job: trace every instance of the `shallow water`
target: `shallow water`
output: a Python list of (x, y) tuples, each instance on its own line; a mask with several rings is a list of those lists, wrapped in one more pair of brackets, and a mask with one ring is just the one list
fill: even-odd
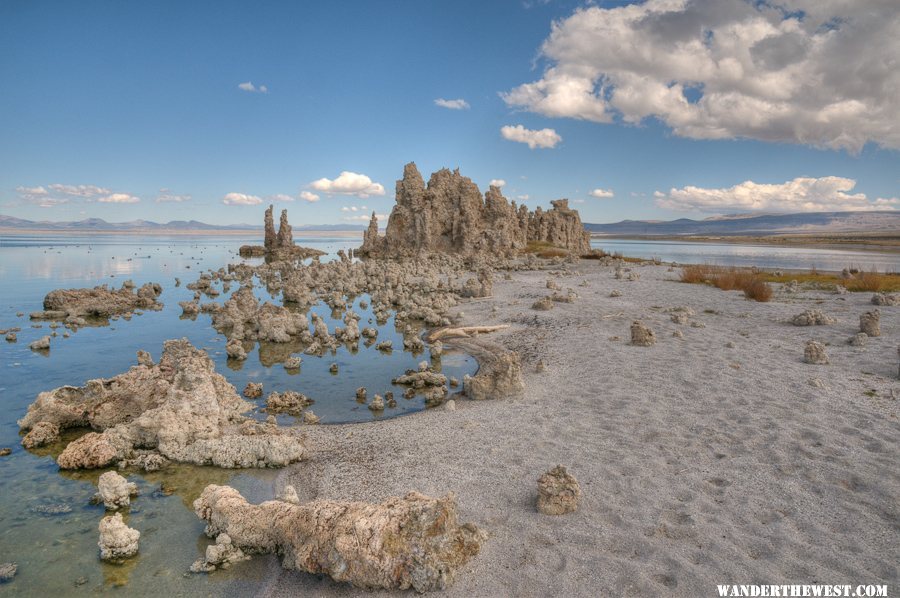
[(610, 253), (619, 252), (624, 256), (649, 259), (658, 258), (665, 262), (675, 262), (685, 264), (712, 264), (728, 266), (755, 266), (768, 269), (799, 270), (840, 271), (848, 266), (867, 270), (877, 270), (881, 272), (900, 272), (900, 254), (895, 253), (826, 248), (784, 247), (761, 245), (660, 240), (642, 240), (607, 238), (591, 238), (591, 247), (602, 249)]
[[(104, 513), (103, 507), (89, 504), (101, 472), (60, 472), (52, 457), (63, 449), (64, 443), (31, 453), (21, 448), (17, 422), (39, 392), (64, 385), (83, 385), (88, 379), (114, 376), (136, 364), (136, 351), (147, 350), (158, 360), (164, 340), (185, 337), (211, 355), (217, 370), (241, 391), (248, 381), (264, 382), (264, 393), (293, 389), (315, 399), (311, 408), (325, 424), (371, 420), (377, 416), (355, 400), (355, 388), (366, 385), (370, 395), (393, 389), (398, 405), (376, 417), (393, 417), (424, 409), (423, 398), (402, 399), (403, 388), (391, 386), (390, 380), (429, 356), (395, 350), (387, 355), (361, 342), (355, 355), (344, 347), (320, 357), (301, 354), (301, 345), (257, 344), (242, 363), (226, 359), (224, 336), (214, 330), (206, 313), (193, 319), (182, 318), (178, 302), (192, 299), (193, 292), (185, 287), (204, 271), (239, 262), (260, 263), (237, 257), (238, 246), (260, 240), (235, 236), (43, 236), (21, 235), (0, 237), (0, 329), (21, 326), (16, 344), (0, 340), (0, 447), (12, 447), (12, 455), (0, 458), (0, 562), (17, 562), (20, 568), (14, 581), (0, 589), (24, 595), (102, 591), (127, 584), (129, 594), (214, 594), (251, 591), (264, 581), (267, 559), (257, 558), (213, 575), (184, 575), (191, 563), (201, 555), (208, 540), (190, 505), (207, 483), (232, 484), (254, 501), (270, 499), (275, 470), (232, 471), (181, 465), (153, 474), (131, 472), (141, 491), (126, 518), (141, 534), (141, 554), (120, 567), (98, 561), (97, 526)], [(63, 339), (64, 327), (57, 328), (48, 354), (29, 350), (30, 342), (53, 332), (48, 321), (33, 329), (28, 313), (41, 310), (44, 295), (53, 289), (89, 287), (105, 283), (118, 287), (129, 278), (137, 284), (160, 282), (164, 309), (82, 328)], [(402, 349), (402, 335), (391, 320), (378, 327), (370, 310), (359, 308), (362, 296), (353, 298), (353, 309), (363, 317), (359, 325), (379, 328), (378, 341), (390, 339)], [(447, 353), (433, 364), (445, 374), (459, 378), (478, 369), (474, 360), (466, 355)], [(331, 258), (338, 250), (358, 246), (357, 238), (327, 237), (297, 238), (296, 243), (326, 251)], [(341, 322), (326, 304), (311, 308), (325, 319), (331, 332)], [(286, 372), (281, 363), (292, 353), (304, 359), (300, 371)], [(260, 298), (282, 303), (258, 285), (254, 290)], [(293, 425), (293, 417), (279, 416), (280, 423)], [(339, 374), (328, 373), (331, 363), (338, 363)], [(163, 479), (169, 484), (166, 492), (159, 491)], [(175, 288), (176, 275), (183, 285)], [(225, 301), (225, 293), (213, 300)]]

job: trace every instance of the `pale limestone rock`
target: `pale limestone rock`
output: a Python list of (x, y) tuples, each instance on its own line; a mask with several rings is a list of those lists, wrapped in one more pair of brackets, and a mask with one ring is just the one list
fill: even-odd
[(637, 346), (643, 346), (645, 347), (654, 345), (656, 342), (656, 337), (652, 330), (641, 322), (639, 321), (634, 321), (631, 326), (631, 344)]
[(804, 353), (804, 362), (809, 364), (824, 365), (830, 362), (823, 344), (812, 340), (808, 340), (805, 346)]
[(453, 582), (456, 575), (479, 551), (485, 535), (472, 524), (458, 525), (455, 497), (451, 494), (441, 499), (436, 499), (413, 492), (402, 498), (392, 497), (379, 504), (319, 500), (300, 505), (277, 500), (251, 506), (234, 488), (209, 485), (194, 503), (195, 513), (207, 523), (206, 534), (213, 538), (227, 532), (231, 544), (247, 552), (281, 554), (284, 568), (329, 575), (335, 581), (351, 583), (359, 587), (403, 590), (412, 588), (419, 592), (447, 589)]
[(837, 321), (833, 318), (828, 316), (818, 309), (808, 309), (796, 315), (791, 318), (791, 323), (796, 326), (829, 325), (833, 324)]
[(116, 510), (130, 506), (130, 497), (138, 494), (137, 484), (128, 482), (124, 477), (113, 471), (108, 471), (101, 475), (98, 481), (98, 494), (101, 501), (108, 510)]
[(561, 515), (576, 511), (581, 497), (581, 490), (577, 480), (563, 465), (558, 465), (538, 478), (538, 493), (537, 508), (543, 515)]
[(54, 423), (47, 421), (42, 421), (34, 425), (21, 441), (22, 446), (27, 449), (31, 449), (43, 446), (58, 441), (60, 436), (60, 431), (59, 426)]
[(139, 551), (139, 544), (140, 532), (127, 526), (123, 521), (121, 512), (102, 518), (99, 525), (100, 538), (98, 543), (101, 559), (107, 561), (119, 561), (134, 556)]
[(881, 335), (880, 326), (880, 313), (878, 309), (863, 313), (860, 317), (860, 331), (865, 333), (870, 337), (877, 337)]
[(241, 415), (253, 408), (252, 404), (242, 400), (225, 378), (215, 372), (214, 365), (206, 353), (193, 347), (186, 339), (165, 342), (160, 362), (151, 367), (138, 366), (109, 380), (91, 380), (83, 387), (62, 387), (39, 395), (19, 424), (22, 430), (31, 430), (41, 422), (48, 422), (61, 428), (90, 427), (100, 432), (90, 432), (68, 445), (58, 458), (59, 467), (66, 469), (105, 467), (133, 457), (136, 448), (149, 449), (173, 461), (228, 467), (282, 466), (302, 458), (305, 452), (300, 439), (273, 426), (264, 433), (247, 436), (240, 426), (253, 421)]

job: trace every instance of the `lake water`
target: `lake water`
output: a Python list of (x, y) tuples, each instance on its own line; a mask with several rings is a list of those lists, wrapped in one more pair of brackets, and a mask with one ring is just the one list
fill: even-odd
[[(231, 484), (255, 501), (271, 499), (274, 470), (221, 470), (216, 468), (176, 465), (154, 474), (128, 472), (142, 492), (126, 515), (127, 523), (141, 532), (141, 553), (120, 566), (99, 562), (97, 525), (104, 514), (104, 507), (89, 504), (101, 471), (61, 472), (53, 459), (63, 448), (65, 442), (32, 452), (22, 449), (17, 423), (39, 392), (65, 385), (83, 385), (88, 379), (115, 376), (136, 364), (136, 351), (147, 350), (158, 360), (164, 340), (184, 337), (209, 353), (217, 368), (240, 392), (249, 381), (263, 382), (265, 393), (294, 389), (316, 400), (311, 409), (327, 424), (393, 417), (424, 409), (424, 398), (402, 399), (403, 387), (393, 387), (390, 380), (429, 356), (398, 350), (386, 355), (361, 342), (355, 355), (344, 347), (320, 357), (303, 354), (300, 372), (284, 370), (282, 363), (289, 354), (300, 354), (300, 345), (266, 343), (254, 346), (246, 361), (227, 360), (224, 337), (212, 328), (208, 314), (183, 319), (178, 302), (192, 299), (194, 292), (184, 287), (204, 271), (239, 262), (258, 263), (262, 260), (242, 260), (236, 253), (240, 245), (258, 243), (260, 239), (235, 236), (51, 236), (18, 235), (0, 237), (0, 329), (21, 327), (16, 344), (0, 339), (0, 447), (12, 448), (12, 454), (0, 459), (0, 562), (17, 562), (19, 569), (14, 582), (0, 586), (0, 593), (40, 596), (103, 591), (126, 584), (128, 595), (177, 595), (251, 593), (265, 581), (265, 570), (271, 559), (257, 558), (211, 575), (184, 575), (209, 542), (190, 505), (207, 483)], [(46, 321), (33, 328), (28, 313), (41, 310), (44, 295), (53, 289), (90, 287), (106, 283), (117, 288), (128, 278), (137, 284), (160, 282), (164, 309), (111, 321), (109, 325), (83, 327), (66, 339), (60, 326), (47, 356), (29, 350), (30, 342), (53, 332)], [(378, 341), (392, 339), (394, 348), (402, 348), (402, 334), (391, 320), (379, 327), (370, 309), (360, 308), (364, 296), (353, 298), (353, 309), (362, 316), (360, 326), (378, 327)], [(393, 390), (398, 406), (376, 415), (355, 400), (355, 388), (366, 385), (370, 395)], [(466, 355), (449, 352), (433, 363), (444, 374), (461, 378), (478, 370), (476, 362)], [(359, 246), (359, 237), (296, 237), (296, 243), (325, 251), (331, 259), (338, 250)], [(330, 329), (343, 324), (324, 303), (311, 308), (325, 319)], [(280, 297), (271, 296), (257, 281), (256, 296), (281, 304)], [(281, 424), (293, 425), (291, 416), (278, 416)], [(329, 373), (331, 363), (339, 364), (339, 375)], [(80, 432), (72, 432), (63, 441), (74, 439)], [(263, 419), (266, 414), (258, 412), (249, 415)], [(226, 292), (214, 300), (224, 302)], [(164, 479), (169, 488), (159, 490)]]
[(640, 240), (593, 237), (591, 241), (591, 247), (605, 250), (610, 253), (619, 252), (625, 256), (651, 259), (658, 258), (665, 262), (675, 262), (683, 264), (712, 264), (728, 266), (755, 266), (767, 269), (798, 270), (840, 271), (846, 267), (855, 267), (869, 271), (875, 269), (881, 272), (900, 272), (900, 253), (823, 248), (783, 247), (767, 245), (744, 245), (728, 243), (697, 242), (662, 240)]

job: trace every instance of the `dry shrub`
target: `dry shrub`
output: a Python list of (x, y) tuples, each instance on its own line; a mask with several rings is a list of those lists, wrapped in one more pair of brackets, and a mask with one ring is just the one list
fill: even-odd
[(709, 265), (693, 265), (683, 267), (681, 274), (681, 282), (708, 284), (723, 290), (742, 290), (747, 298), (764, 302), (769, 300), (772, 295), (772, 289), (758, 274), (750, 270)]
[(870, 272), (861, 271), (852, 278), (844, 282), (848, 290), (860, 292), (877, 292), (895, 290), (900, 284), (900, 274), (880, 273), (874, 270)]
[(773, 292), (772, 287), (758, 276), (754, 276), (743, 288), (744, 293), (747, 298), (760, 302), (767, 302), (771, 299)]
[(682, 268), (680, 279), (682, 282), (695, 284), (700, 283), (704, 283), (708, 284), (712, 279), (713, 275), (712, 273), (713, 267), (708, 265), (689, 265)]

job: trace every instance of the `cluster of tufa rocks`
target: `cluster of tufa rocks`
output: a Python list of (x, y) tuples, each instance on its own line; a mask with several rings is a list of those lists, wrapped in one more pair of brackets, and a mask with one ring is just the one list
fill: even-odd
[(194, 347), (186, 339), (165, 341), (159, 364), (146, 361), (113, 378), (91, 380), (83, 387), (65, 386), (40, 394), (19, 423), (20, 429), (28, 432), (22, 444), (34, 446), (58, 440), (59, 429), (89, 427), (94, 430), (67, 445), (56, 460), (62, 469), (99, 468), (130, 460), (151, 452), (172, 461), (224, 467), (252, 467), (281, 466), (301, 459), (305, 453), (302, 440), (270, 424), (261, 424), (243, 414), (253, 409), (254, 405), (243, 400), (229, 382), (215, 371), (213, 362), (205, 352)]
[(577, 211), (569, 208), (567, 199), (552, 201), (552, 209), (545, 211), (539, 207), (533, 212), (504, 198), (498, 187), (492, 186), (483, 196), (475, 183), (455, 170), (443, 169), (432, 174), (427, 187), (414, 162), (404, 166), (403, 178), (396, 183), (396, 203), (390, 215), (384, 236), (379, 236), (377, 216), (373, 214), (358, 255), (375, 257), (405, 257), (434, 252), (458, 254), (486, 254), (511, 256), (525, 249), (529, 243), (542, 243), (580, 255), (590, 252), (589, 236), (585, 231)]
[(282, 210), (280, 217), (279, 228), (277, 234), (274, 227), (273, 212), (274, 206), (270, 205), (265, 212), (264, 223), (264, 246), (243, 245), (239, 249), (239, 255), (246, 258), (251, 257), (265, 257), (267, 261), (276, 261), (302, 259), (324, 255), (324, 252), (314, 249), (302, 247), (294, 244), (291, 226), (288, 221), (287, 210)]

